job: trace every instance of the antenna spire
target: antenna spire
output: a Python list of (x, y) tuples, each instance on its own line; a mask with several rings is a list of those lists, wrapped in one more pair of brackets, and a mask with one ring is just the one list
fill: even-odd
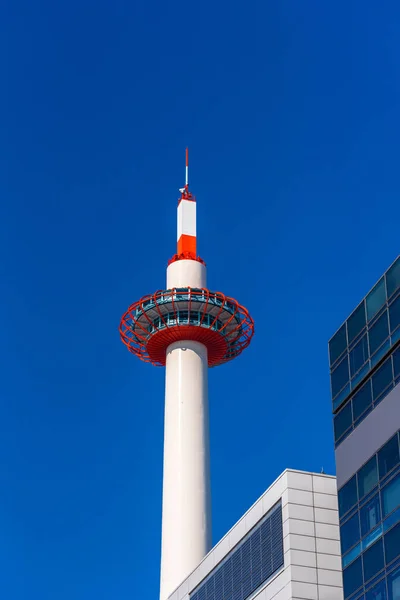
[(189, 166), (189, 152), (187, 147), (186, 150), (186, 160), (185, 179), (185, 186), (186, 190), (188, 190), (189, 182), (188, 170)]
[(189, 153), (188, 148), (187, 146), (185, 153), (185, 183), (184, 187), (178, 189), (181, 193), (182, 194), (181, 199), (185, 198), (188, 199), (194, 199), (190, 193), (189, 190)]

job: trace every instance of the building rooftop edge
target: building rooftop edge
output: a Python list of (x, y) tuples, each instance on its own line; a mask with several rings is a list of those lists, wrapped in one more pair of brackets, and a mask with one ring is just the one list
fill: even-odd
[(333, 475), (289, 468), (286, 468), (268, 487), (255, 501), (237, 521), (230, 528), (223, 536), (210, 550), (199, 563), (194, 570), (190, 572), (180, 584), (171, 592), (170, 597), (174, 594), (177, 589), (181, 586), (183, 582), (187, 580), (199, 567), (206, 559), (215, 549), (230, 533), (237, 525), (241, 521), (246, 517), (246, 516), (253, 508), (268, 492), (277, 482), (289, 472), (298, 474), (315, 476), (328, 478), (329, 479), (336, 479), (336, 475)]
[(365, 299), (373, 289), (382, 277), (384, 277), (386, 274), (397, 261), (400, 257), (400, 254), (399, 254), (371, 287), (368, 291), (356, 305), (351, 311), (347, 317), (343, 320), (335, 331), (331, 336), (328, 341), (328, 347), (330, 342), (341, 328), (344, 324), (360, 305)]

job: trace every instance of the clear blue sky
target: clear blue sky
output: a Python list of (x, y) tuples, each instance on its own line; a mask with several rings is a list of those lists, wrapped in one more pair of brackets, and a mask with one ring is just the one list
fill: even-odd
[(400, 10), (399, 2), (293, 0), (229, 2), (71, 0), (67, 2), (15, 0), (4, 5), (0, 21), (2, 134), (0, 139), (1, 365), (0, 470), (0, 596), (6, 600), (152, 600), (158, 597), (160, 533), (164, 372), (132, 357), (118, 339), (119, 318), (133, 300), (164, 286), (166, 262), (175, 251), (176, 199), (184, 177), (184, 147), (191, 148), (191, 185), (198, 198), (198, 250), (208, 263), (209, 287), (232, 295), (249, 308), (256, 322), (256, 335), (249, 349), (236, 361), (210, 372), (211, 436), (214, 538), (215, 543), (285, 467), (334, 472), (327, 352), (328, 339), (399, 252)]

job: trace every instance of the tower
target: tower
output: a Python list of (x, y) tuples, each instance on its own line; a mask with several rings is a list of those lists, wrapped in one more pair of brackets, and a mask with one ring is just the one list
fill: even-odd
[(196, 231), (196, 200), (189, 190), (188, 175), (188, 150), (186, 150), (186, 169), (185, 186), (181, 188), (177, 211), (177, 252), (168, 263), (166, 289), (157, 291), (132, 304), (123, 316), (120, 325), (121, 339), (131, 353), (156, 366), (165, 366), (165, 403), (161, 573), (160, 600), (165, 600), (180, 583), (199, 563), (211, 548), (210, 468), (209, 460), (208, 373), (208, 368), (223, 364), (239, 355), (250, 343), (254, 330), (254, 322), (247, 310), (235, 300), (221, 293), (208, 290), (206, 282), (206, 264), (197, 254)]

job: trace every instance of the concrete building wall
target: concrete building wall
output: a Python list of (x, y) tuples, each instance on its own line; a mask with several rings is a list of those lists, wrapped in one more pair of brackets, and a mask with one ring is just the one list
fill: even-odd
[(291, 470), (286, 470), (266, 491), (235, 525), (207, 555), (199, 565), (169, 598), (169, 600), (189, 600), (191, 594), (199, 585), (239, 543), (280, 499), (282, 503), (284, 566), (245, 600), (343, 600), (337, 500), (336, 478), (328, 475), (314, 474)]
[(284, 599), (331, 600), (342, 600), (343, 596), (339, 533), (336, 480), (332, 477), (287, 471), (287, 487), (282, 498), (285, 565), (290, 583), (290, 595)]

